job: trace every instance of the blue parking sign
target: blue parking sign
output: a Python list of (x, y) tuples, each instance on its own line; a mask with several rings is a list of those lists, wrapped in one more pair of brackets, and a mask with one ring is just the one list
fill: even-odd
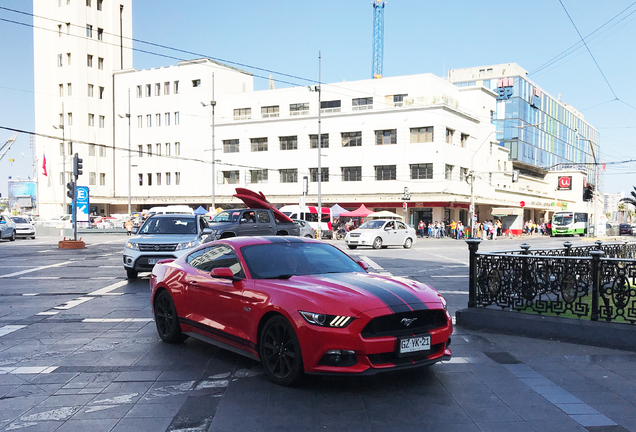
[(76, 218), (77, 222), (90, 222), (89, 215), (90, 204), (89, 203), (89, 188), (85, 186), (76, 186)]

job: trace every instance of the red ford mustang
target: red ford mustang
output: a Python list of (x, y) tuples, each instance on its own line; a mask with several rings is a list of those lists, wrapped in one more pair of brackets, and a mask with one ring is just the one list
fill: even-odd
[(452, 323), (444, 298), (431, 287), (411, 280), (367, 273), (365, 264), (356, 262), (336, 247), (319, 241), (296, 237), (237, 237), (205, 244), (178, 259), (161, 261), (154, 267), (151, 277), (151, 300), (159, 336), (166, 342), (177, 343), (191, 336), (260, 361), (268, 377), (277, 384), (290, 385), (297, 383), (303, 374), (368, 374), (428, 365), (451, 358), (450, 341)]

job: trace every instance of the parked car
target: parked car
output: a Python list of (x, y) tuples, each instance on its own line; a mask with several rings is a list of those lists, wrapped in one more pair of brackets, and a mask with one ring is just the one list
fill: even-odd
[(377, 219), (366, 222), (354, 230), (347, 232), (345, 237), (345, 241), (349, 249), (355, 249), (359, 246), (369, 246), (375, 249), (384, 248), (391, 246), (402, 246), (408, 250), (416, 241), (416, 232), (414, 228), (407, 225), (400, 221), (389, 219)]
[(620, 235), (632, 235), (633, 233), (632, 227), (631, 224), (627, 223), (622, 223), (619, 225)]
[(56, 216), (48, 220), (40, 222), (40, 225), (45, 227), (62, 228), (72, 228), (72, 215), (68, 214), (64, 214), (66, 215)]
[(212, 230), (214, 239), (221, 239), (238, 236), (296, 235), (300, 235), (300, 227), (285, 216), (281, 214), (288, 221), (276, 218), (281, 216), (277, 214), (272, 210), (264, 208), (243, 208), (223, 211), (217, 214), (209, 224)]
[(35, 227), (29, 220), (26, 216), (12, 216), (11, 218), (15, 224), (16, 237), (19, 237), (35, 239), (36, 237)]
[(0, 215), (0, 240), (4, 239), (8, 239), (11, 241), (15, 241), (16, 237), (16, 225), (10, 217), (6, 215)]
[(107, 216), (97, 217), (96, 219), (91, 221), (92, 228), (110, 228), (117, 219), (118, 218)]
[(268, 378), (279, 385), (293, 385), (301, 379), (303, 373), (358, 376), (425, 366), (451, 358), (450, 339), (452, 332), (452, 318), (446, 309), (446, 300), (433, 288), (415, 281), (367, 273), (365, 263), (355, 261), (335, 246), (316, 240), (290, 236), (238, 237), (205, 244), (174, 260), (162, 260), (154, 267), (150, 279), (151, 303), (159, 336), (165, 342), (178, 343), (191, 336), (260, 361)]
[(163, 214), (149, 217), (135, 234), (126, 243), (123, 254), (123, 263), (129, 279), (135, 279), (140, 271), (151, 271), (157, 262), (163, 259), (175, 259), (207, 240), (213, 232), (202, 217), (192, 214)]
[(294, 223), (296, 223), (300, 228), (300, 234), (298, 234), (302, 237), (311, 238), (315, 238), (315, 231), (306, 221), (297, 219), (292, 219)]

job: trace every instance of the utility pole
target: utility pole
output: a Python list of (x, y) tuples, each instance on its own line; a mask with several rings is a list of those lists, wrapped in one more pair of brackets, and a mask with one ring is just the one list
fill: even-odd
[(208, 105), (201, 101), (201, 105), (204, 107), (211, 106), (211, 122), (212, 146), (211, 150), (212, 156), (212, 194), (211, 198), (212, 200), (212, 204), (211, 211), (214, 212), (216, 208), (215, 185), (216, 181), (215, 158), (215, 107), (216, 103), (214, 97), (214, 73), (212, 73), (212, 99)]
[(321, 135), (321, 71), (321, 53), (319, 50), (319, 71), (318, 94), (319, 103), (318, 106), (319, 109), (318, 114), (318, 163), (317, 176), (318, 206), (318, 228), (317, 233), (318, 239), (322, 239), (321, 229), (322, 217), (321, 185), (321, 154), (322, 150)]
[(128, 215), (132, 217), (131, 204), (132, 184), (131, 161), (131, 154), (132, 156), (131, 147), (131, 121), (130, 98), (130, 87), (128, 90), (128, 111), (126, 115), (128, 119), (128, 180)]

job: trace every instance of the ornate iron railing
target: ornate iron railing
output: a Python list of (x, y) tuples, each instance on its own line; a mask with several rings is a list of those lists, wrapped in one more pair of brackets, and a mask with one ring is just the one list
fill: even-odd
[(521, 250), (496, 252), (477, 252), (480, 240), (468, 239), (470, 254), (469, 307), (492, 307), (517, 311), (594, 320), (603, 320), (636, 324), (636, 243), (607, 243), (597, 242), (593, 245), (583, 246), (574, 246), (567, 241), (562, 248), (531, 250), (528, 244), (521, 245)]

